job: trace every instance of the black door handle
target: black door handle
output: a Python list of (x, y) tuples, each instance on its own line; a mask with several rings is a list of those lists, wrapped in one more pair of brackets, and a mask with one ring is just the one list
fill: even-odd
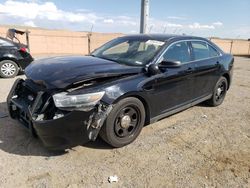
[(155, 88), (151, 85), (149, 86), (147, 86), (142, 89), (145, 91), (151, 91)]
[(216, 68), (220, 68), (221, 66), (220, 62), (218, 60), (215, 65)]
[(189, 73), (193, 72), (193, 68), (190, 67), (184, 72)]

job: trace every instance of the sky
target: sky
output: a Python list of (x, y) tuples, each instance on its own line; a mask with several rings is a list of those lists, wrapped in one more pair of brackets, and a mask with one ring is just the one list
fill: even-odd
[[(0, 24), (9, 25), (22, 25), (34, 27), (39, 27), (51, 29), (64, 29), (78, 31), (85, 31), (104, 32), (112, 32), (129, 34), (138, 33), (140, 26), (140, 10), (141, 0), (50, 0), (0, 0)], [(193, 35), (207, 37), (236, 38), (250, 38), (250, 0), (169, 0), (149, 0), (150, 4), (150, 9), (148, 29), (150, 33), (169, 33)]]

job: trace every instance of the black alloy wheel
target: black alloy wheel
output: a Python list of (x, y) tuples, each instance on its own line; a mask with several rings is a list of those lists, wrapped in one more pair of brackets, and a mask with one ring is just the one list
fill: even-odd
[(213, 106), (217, 106), (223, 103), (225, 97), (227, 92), (228, 86), (228, 82), (226, 78), (225, 77), (221, 77), (216, 84), (215, 88), (214, 89), (212, 98), (207, 101), (209, 105)]
[(130, 106), (126, 106), (125, 108), (121, 109), (117, 116), (115, 120), (115, 132), (117, 136), (121, 138), (128, 137), (134, 134), (134, 133), (138, 127), (139, 122), (140, 124), (141, 118), (140, 111), (137, 106), (132, 105)]
[(101, 130), (100, 134), (101, 138), (109, 144), (114, 147), (121, 147), (126, 145), (134, 141), (140, 133), (145, 121), (145, 111), (144, 106), (140, 100), (136, 98), (132, 97), (127, 98), (123, 99), (114, 105), (114, 107), (108, 116), (104, 125)]

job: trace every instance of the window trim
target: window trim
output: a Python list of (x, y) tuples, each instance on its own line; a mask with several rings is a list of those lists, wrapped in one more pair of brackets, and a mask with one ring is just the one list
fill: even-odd
[[(186, 39), (182, 40), (179, 40), (172, 43), (166, 47), (157, 59), (156, 58), (155, 64), (159, 64), (161, 61), (163, 57), (163, 56), (170, 47), (175, 44), (181, 42), (190, 42), (191, 44), (192, 40), (194, 42), (203, 42), (210, 46), (217, 51), (218, 55), (217, 57), (213, 57), (205, 58), (197, 60), (192, 60), (188, 62), (182, 63), (182, 65), (188, 64), (191, 63), (200, 61), (205, 60), (211, 59), (219, 57), (223, 56), (222, 55), (222, 53), (206, 41), (205, 40), (197, 39)], [(189, 47), (189, 51), (191, 50), (190, 47), (191, 49), (190, 43)], [(192, 58), (191, 56), (191, 52), (190, 55), (191, 59)]]

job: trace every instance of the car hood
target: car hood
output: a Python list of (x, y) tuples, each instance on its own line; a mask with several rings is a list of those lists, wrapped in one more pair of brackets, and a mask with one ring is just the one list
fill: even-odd
[(115, 62), (95, 57), (89, 56), (68, 56), (64, 57), (55, 57), (43, 59), (36, 60), (25, 69), (25, 73), (26, 77), (36, 83), (44, 86), (48, 89), (57, 89), (55, 88), (61, 89), (65, 88), (77, 82), (99, 78), (106, 77), (120, 76), (128, 74), (137, 74), (142, 72), (143, 68), (141, 67), (128, 66), (119, 64)]

